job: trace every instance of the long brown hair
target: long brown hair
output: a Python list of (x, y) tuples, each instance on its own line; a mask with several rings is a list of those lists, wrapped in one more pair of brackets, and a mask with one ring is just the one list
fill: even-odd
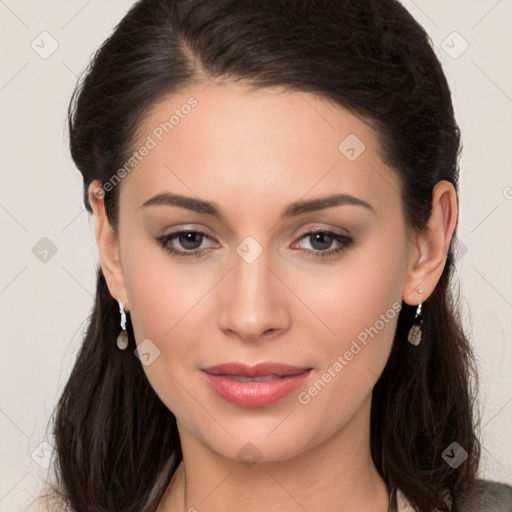
[[(457, 189), (461, 143), (447, 81), (426, 32), (397, 0), (140, 0), (133, 6), (96, 53), (74, 92), (68, 114), (71, 154), (84, 179), (84, 203), (91, 214), (87, 188), (94, 179), (106, 183), (132, 153), (137, 133), (150, 109), (161, 99), (196, 82), (209, 80), (242, 81), (256, 88), (279, 86), (320, 95), (353, 112), (375, 129), (386, 162), (400, 179), (404, 217), (411, 228), (422, 229), (430, 216), (432, 189), (439, 180), (449, 180)], [(120, 329), (117, 303), (109, 293), (102, 271), (98, 266), (95, 304), (81, 349), (52, 419), (57, 454), (55, 491), (72, 511), (154, 512), (182, 457), (175, 417), (158, 398), (133, 352), (136, 343), (128, 321), (130, 350), (118, 352), (115, 341)], [(418, 511), (447, 510), (442, 497), (447, 490), (455, 499), (475, 478), (481, 449), (475, 431), (474, 385), (476, 381), (475, 364), (450, 286), (455, 254), (453, 239), (443, 273), (432, 295), (423, 304), (423, 342), (418, 348), (405, 341), (415, 310), (403, 302), (390, 359), (373, 392), (370, 439), (373, 459), (387, 486), (394, 504), (398, 487)], [(467, 460), (455, 470), (443, 460), (442, 453), (455, 440), (468, 454)], [(112, 187), (103, 196), (111, 225), (117, 230), (119, 187)]]

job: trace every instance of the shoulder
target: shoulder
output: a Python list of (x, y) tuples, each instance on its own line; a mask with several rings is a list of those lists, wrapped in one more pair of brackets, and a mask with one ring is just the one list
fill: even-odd
[(506, 484), (478, 479), (459, 497), (454, 497), (452, 512), (512, 512), (512, 487)]

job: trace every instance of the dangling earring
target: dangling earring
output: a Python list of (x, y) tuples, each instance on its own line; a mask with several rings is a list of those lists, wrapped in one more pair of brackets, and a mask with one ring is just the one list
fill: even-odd
[(421, 342), (422, 334), (421, 329), (422, 321), (420, 316), (422, 308), (422, 302), (417, 307), (414, 319), (413, 324), (409, 330), (407, 338), (409, 343), (417, 347)]
[(118, 300), (119, 306), (119, 311), (121, 316), (121, 320), (120, 324), (122, 329), (123, 329), (117, 338), (117, 347), (121, 350), (125, 350), (128, 346), (129, 341), (128, 336), (126, 329), (126, 314), (122, 302)]

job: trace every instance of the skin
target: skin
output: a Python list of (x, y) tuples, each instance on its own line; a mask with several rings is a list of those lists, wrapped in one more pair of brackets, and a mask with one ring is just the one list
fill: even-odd
[[(176, 416), (184, 457), (157, 512), (184, 511), (353, 511), (383, 512), (388, 510), (387, 490), (371, 459), (369, 443), (371, 392), (387, 362), (399, 314), (387, 322), (321, 391), (305, 405), (297, 397), (323, 375), (364, 329), (374, 325), (395, 303), (415, 305), (428, 299), (440, 278), (457, 221), (457, 198), (452, 184), (441, 180), (433, 190), (432, 214), (426, 229), (419, 232), (407, 228), (402, 211), (399, 181), (381, 159), (376, 135), (368, 125), (341, 107), (313, 94), (271, 89), (250, 92), (240, 84), (200, 83), (155, 105), (141, 130), (140, 143), (192, 95), (199, 103), (136, 167), (121, 184), (118, 236), (105, 215), (103, 200), (93, 192), (101, 183), (93, 182), (89, 190), (101, 263), (111, 294), (130, 311), (137, 344), (148, 338), (161, 352), (151, 365), (143, 367), (155, 392)], [(302, 387), (277, 403), (262, 408), (246, 408), (227, 403), (209, 388), (199, 368), (230, 361), (253, 363), (272, 361), (315, 369)], [(334, 192), (347, 193), (370, 203), (375, 211), (356, 205), (340, 205), (280, 221), (280, 213), (291, 202), (327, 196)], [(203, 250), (203, 256), (175, 259), (154, 238), (183, 229), (203, 230), (209, 237), (196, 238), (195, 252)], [(172, 205), (141, 206), (145, 201), (164, 191), (214, 202), (222, 212), (223, 220)], [(342, 247), (335, 239), (322, 245), (304, 234), (317, 229), (346, 234), (348, 229), (355, 242), (338, 255), (322, 259), (299, 253), (300, 248), (319, 253)], [(351, 162), (337, 148), (350, 133), (365, 143), (365, 150)], [(264, 252), (250, 264), (235, 251), (247, 236), (254, 237)], [(245, 464), (236, 454), (248, 443), (257, 448), (259, 460), (253, 465)], [(190, 247), (175, 239), (170, 245), (184, 252)]]

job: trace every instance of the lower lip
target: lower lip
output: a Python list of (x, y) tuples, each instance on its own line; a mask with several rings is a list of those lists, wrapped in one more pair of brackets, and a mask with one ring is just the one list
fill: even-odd
[(208, 384), (216, 393), (227, 401), (233, 404), (245, 407), (262, 407), (275, 403), (291, 393), (301, 385), (311, 374), (312, 370), (307, 370), (299, 374), (282, 377), (268, 381), (239, 382), (224, 376), (218, 375), (214, 375), (204, 372), (206, 376)]

